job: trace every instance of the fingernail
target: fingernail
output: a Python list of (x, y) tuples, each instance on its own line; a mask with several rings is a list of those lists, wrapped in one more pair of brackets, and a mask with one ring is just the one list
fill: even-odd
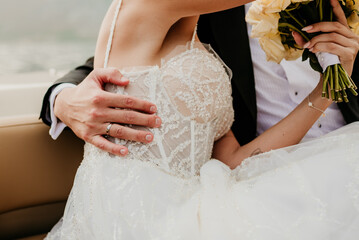
[(157, 109), (155, 106), (151, 106), (150, 109), (151, 112), (155, 113)]
[(122, 76), (120, 80), (122, 82), (128, 82), (129, 80), (129, 79), (123, 76)]
[(156, 126), (160, 126), (161, 122), (160, 118), (156, 118), (155, 122), (156, 124)]
[(146, 141), (150, 142), (151, 140), (152, 142), (153, 137), (152, 139), (152, 135), (146, 135)]
[(126, 149), (121, 149), (120, 152), (123, 156), (124, 155), (126, 154)]
[(313, 26), (310, 25), (310, 26), (305, 27), (301, 30), (303, 31), (307, 31), (313, 29)]
[(310, 42), (308, 42), (302, 47), (304, 48), (308, 48), (310, 46)]

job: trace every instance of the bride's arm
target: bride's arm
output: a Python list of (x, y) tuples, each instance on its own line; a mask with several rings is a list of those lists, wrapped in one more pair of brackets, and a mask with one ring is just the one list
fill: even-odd
[[(174, 15), (182, 17), (189, 16), (195, 16), (203, 14), (221, 11), (229, 9), (240, 6), (253, 1), (254, 0), (152, 0), (154, 4), (160, 4), (165, 7), (166, 11), (168, 11), (172, 16)], [(148, 3), (149, 0), (143, 0)]]
[(164, 0), (170, 3), (173, 2), (177, 2), (170, 5), (172, 5), (172, 9), (175, 10), (180, 11), (184, 14), (188, 16), (198, 15), (208, 13), (226, 10), (232, 8), (240, 6), (253, 1), (254, 0), (186, 0), (172, 1)]
[(236, 140), (232, 132), (227, 133), (224, 137), (215, 143), (213, 154), (213, 157), (220, 160), (232, 168), (234, 168), (239, 165), (246, 158), (260, 153), (293, 145), (299, 143), (313, 125), (322, 114), (323, 113), (318, 110), (308, 106), (308, 97), (312, 103), (316, 108), (324, 110), (329, 107), (332, 101), (321, 97), (322, 87), (322, 81), (320, 81), (316, 88), (311, 93), (306, 99), (300, 104), (285, 118), (251, 142), (241, 147)]
[[(322, 79), (317, 86), (302, 103), (295, 108), (290, 114), (278, 123), (251, 142), (243, 146), (239, 145), (231, 131), (227, 135), (215, 143), (213, 157), (219, 159), (233, 168), (237, 166), (246, 158), (252, 155), (288, 146), (294, 145), (300, 142), (312, 126), (322, 114), (320, 110), (324, 111), (332, 102), (321, 97), (322, 89)], [(307, 32), (320, 32), (323, 33), (311, 39), (308, 47), (314, 53), (319, 51), (324, 52), (328, 52), (339, 56), (341, 63), (350, 76), (354, 68), (353, 67), (359, 48), (359, 38), (348, 27), (345, 16), (337, 2), (333, 2), (337, 21), (336, 23), (325, 22), (313, 24), (311, 29)], [(304, 46), (303, 38), (302, 40), (297, 33), (294, 36), (298, 44)], [(308, 106), (309, 101), (308, 97), (315, 108)]]

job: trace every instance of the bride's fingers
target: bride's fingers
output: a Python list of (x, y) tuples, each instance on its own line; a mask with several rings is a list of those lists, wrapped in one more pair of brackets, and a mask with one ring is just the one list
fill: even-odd
[(124, 156), (128, 154), (128, 150), (126, 147), (113, 143), (109, 141), (104, 137), (99, 135), (95, 135), (91, 140), (90, 143), (99, 148), (105, 151), (113, 154), (119, 156)]
[(346, 18), (343, 10), (338, 0), (332, 0), (330, 1), (332, 8), (333, 6), (333, 12), (335, 16), (337, 21), (343, 25), (348, 27), (347, 19)]
[(356, 49), (359, 49), (359, 42), (352, 38), (348, 38), (340, 34), (333, 32), (334, 33), (321, 34), (313, 38), (302, 47), (310, 49), (311, 48), (318, 43), (329, 42), (335, 43), (340, 45), (344, 47), (348, 47)]
[(326, 52), (337, 55), (338, 56), (341, 58), (348, 59), (352, 59), (352, 57), (355, 53), (353, 49), (346, 47), (344, 47), (336, 43), (330, 42), (319, 42), (312, 46), (309, 50), (314, 53), (321, 52)]
[(308, 32), (307, 33), (323, 32), (321, 33), (324, 33), (335, 32), (349, 38), (356, 38), (356, 36), (347, 25), (344, 25), (339, 22), (319, 22), (306, 27), (301, 30)]
[(336, 18), (336, 22), (321, 22), (310, 25), (301, 30), (305, 31), (309, 33), (320, 32), (336, 32), (343, 35), (348, 37), (353, 36), (349, 33), (351, 33), (351, 31), (348, 25), (348, 23), (343, 10), (339, 3), (339, 1), (335, 0), (331, 0), (331, 4), (333, 8), (333, 12)]
[(314, 53), (321, 52), (325, 52), (333, 54), (338, 56), (340, 60), (341, 63), (348, 73), (351, 75), (353, 68), (353, 62), (358, 51), (354, 48), (346, 47), (344, 47), (336, 43), (330, 42), (320, 42), (316, 44), (311, 48), (309, 50)]

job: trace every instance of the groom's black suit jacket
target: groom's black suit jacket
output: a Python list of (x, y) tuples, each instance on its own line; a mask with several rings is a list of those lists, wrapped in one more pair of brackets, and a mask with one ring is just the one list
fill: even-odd
[[(201, 16), (198, 26), (198, 34), (201, 41), (210, 44), (223, 60), (233, 71), (232, 85), (233, 93), (233, 104), (235, 111), (235, 120), (232, 129), (239, 143), (244, 144), (252, 140), (256, 137), (256, 130), (257, 112), (255, 88), (254, 76), (248, 37), (246, 24), (244, 18), (244, 7), (240, 7), (229, 10)], [(53, 88), (60, 83), (69, 82), (77, 84), (81, 82), (93, 69), (93, 59), (89, 59), (86, 64), (79, 67), (69, 73), (54, 84), (45, 95), (40, 118), (41, 117), (46, 124), (52, 123), (49, 116), (49, 96)], [(350, 104), (341, 103), (339, 107), (347, 123), (355, 121), (359, 121), (359, 98), (356, 98), (349, 94)], [(359, 87), (359, 57), (357, 57), (352, 77)]]

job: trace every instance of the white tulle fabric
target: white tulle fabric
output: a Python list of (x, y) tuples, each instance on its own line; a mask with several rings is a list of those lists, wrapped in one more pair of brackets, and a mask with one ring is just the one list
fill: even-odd
[(158, 114), (163, 120), (162, 128), (154, 130), (155, 140), (151, 145), (117, 140), (129, 148), (129, 156), (122, 158), (113, 156), (86, 143), (84, 160), (78, 170), (63, 218), (48, 235), (46, 239), (185, 239), (267, 239), (316, 239), (357, 239), (359, 232), (359, 123), (354, 123), (326, 136), (296, 146), (274, 151), (246, 159), (241, 166), (233, 170), (217, 160), (210, 160), (213, 142), (228, 131), (233, 120), (229, 79), (226, 69), (213, 53), (197, 48), (189, 48), (171, 58), (160, 66), (136, 68), (123, 73), (132, 81), (126, 89), (107, 85), (109, 91), (132, 95), (150, 100), (158, 105)]
[[(192, 171), (198, 164), (191, 164), (192, 168), (173, 167), (170, 171), (164, 170), (158, 162), (154, 162), (150, 159), (137, 158), (135, 153), (126, 158), (114, 157), (88, 144), (85, 149), (85, 157), (77, 173), (75, 182), (67, 204), (64, 217), (46, 238), (51, 239), (170, 239), (196, 240), (201, 239), (244, 239), (248, 240), (323, 239), (357, 239), (359, 231), (359, 122), (347, 126), (329, 135), (296, 146), (274, 151), (246, 159), (242, 165), (232, 170), (218, 160), (205, 160), (198, 173)], [(203, 130), (202, 135), (212, 134)], [(202, 157), (198, 157), (194, 161), (202, 161)], [(178, 144), (184, 142), (179, 139)]]

